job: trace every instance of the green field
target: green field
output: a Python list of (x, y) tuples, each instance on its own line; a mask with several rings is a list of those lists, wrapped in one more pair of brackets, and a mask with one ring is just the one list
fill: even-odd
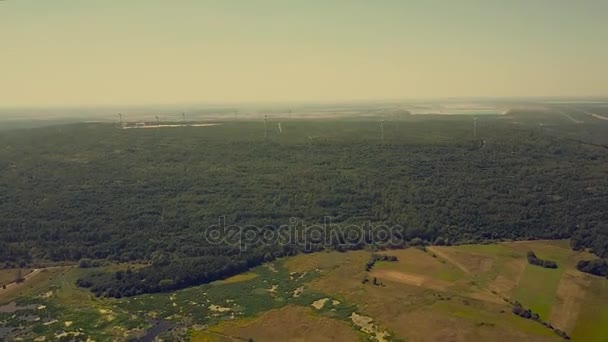
[[(575, 340), (584, 341), (608, 341), (608, 325), (604, 323), (608, 321), (608, 305), (604, 305), (608, 302), (608, 280), (600, 278), (594, 278), (588, 291), (585, 297), (580, 315), (577, 321), (572, 335)], [(604, 322), (602, 325), (598, 322)]]
[[(558, 286), (568, 264), (568, 256), (572, 255), (568, 249), (549, 246), (547, 248), (537, 249), (537, 253), (539, 257), (556, 261), (561, 266), (556, 269), (549, 269), (527, 264), (525, 269), (514, 294), (514, 299), (526, 304), (531, 309), (543, 318), (549, 318)], [(542, 251), (545, 253), (538, 253), (538, 251)]]

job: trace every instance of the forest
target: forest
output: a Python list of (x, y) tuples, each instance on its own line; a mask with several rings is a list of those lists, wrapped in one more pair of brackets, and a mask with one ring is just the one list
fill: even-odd
[[(381, 130), (377, 119), (309, 120), (284, 120), (281, 132), (276, 129), (277, 119), (265, 125), (262, 121), (229, 121), (217, 126), (122, 130), (111, 124), (89, 123), (0, 132), (0, 267), (12, 268), (70, 262), (88, 267), (101, 261), (144, 263), (146, 267), (115, 273), (98, 272), (78, 282), (98, 295), (115, 297), (170, 290), (220, 279), (281, 256), (330, 248), (341, 250), (364, 248), (371, 242), (365, 239), (360, 243), (310, 241), (309, 245), (255, 242), (244, 249), (236, 244), (210, 242), (206, 233), (223, 216), (229, 225), (263, 227), (268, 230), (288, 224), (295, 219), (307, 225), (322, 224), (328, 217), (334, 225), (346, 226), (371, 224), (398, 227), (389, 238), (397, 241), (396, 248), (414, 244), (486, 243), (499, 240), (556, 239), (571, 238), (573, 249), (589, 249), (599, 257), (608, 258), (608, 153), (604, 127), (554, 125), (547, 129), (519, 117), (496, 117), (479, 119), (477, 136), (472, 135), (470, 117), (431, 117), (422, 119), (414, 116), (387, 120)], [(515, 118), (524, 124), (510, 123)]]

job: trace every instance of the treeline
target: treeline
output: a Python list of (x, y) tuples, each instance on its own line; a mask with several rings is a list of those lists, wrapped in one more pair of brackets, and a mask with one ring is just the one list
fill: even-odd
[[(322, 251), (328, 247), (324, 244), (310, 245), (306, 247), (290, 244), (272, 247), (262, 244), (250, 247), (247, 251), (223, 248), (212, 256), (188, 258), (174, 258), (163, 253), (154, 253), (151, 259), (152, 264), (147, 267), (114, 272), (94, 271), (78, 279), (76, 284), (81, 287), (90, 289), (96, 296), (118, 298), (146, 293), (163, 292), (171, 291), (226, 278), (243, 272), (264, 262), (269, 262), (277, 258), (296, 254)], [(393, 256), (373, 253), (371, 258), (366, 265), (373, 264), (369, 269), (378, 261), (397, 261), (397, 257)], [(80, 267), (87, 268), (99, 266), (99, 262), (90, 260), (81, 260)], [(336, 250), (347, 250), (360, 249), (360, 245), (340, 245)]]
[[(222, 247), (212, 255), (187, 258), (176, 258), (161, 252), (154, 253), (151, 259), (151, 265), (143, 268), (122, 270), (114, 272), (94, 271), (77, 280), (77, 286), (88, 288), (97, 296), (118, 298), (146, 293), (166, 292), (202, 284), (229, 277), (243, 272), (264, 262), (270, 262), (276, 258), (296, 254), (300, 251), (292, 245), (285, 245), (273, 249), (268, 246), (262, 246), (244, 251)], [(313, 251), (320, 251), (322, 246), (316, 246)]]
[(565, 332), (555, 327), (550, 323), (541, 319), (541, 317), (536, 313), (526, 308), (519, 302), (516, 301), (511, 303), (513, 306), (512, 313), (523, 318), (532, 320), (537, 322), (541, 324), (547, 328), (553, 330), (557, 335), (566, 340), (570, 340), (569, 335)]
[(577, 263), (577, 269), (580, 271), (598, 276), (604, 277), (608, 278), (608, 260), (604, 259), (597, 259), (593, 260), (582, 260)]
[(135, 270), (129, 269), (125, 271), (107, 272), (94, 272), (76, 281), (80, 287), (88, 288), (97, 296), (113, 297), (118, 298), (146, 293), (170, 291), (201, 284), (228, 277), (242, 272), (261, 263), (263, 255), (252, 254), (243, 257), (238, 260), (233, 260), (229, 257), (207, 257), (189, 258), (174, 260), (166, 264), (156, 265)]
[(596, 223), (588, 225), (583, 225), (574, 232), (571, 239), (571, 245), (573, 249), (578, 250), (588, 249), (591, 252), (599, 256), (602, 259), (588, 260), (581, 260), (577, 265), (577, 269), (583, 272), (599, 276), (608, 278), (608, 226), (604, 223)]
[(369, 261), (367, 262), (365, 266), (365, 270), (368, 272), (372, 270), (376, 262), (380, 261), (395, 262), (399, 260), (396, 256), (383, 254), (372, 253), (372, 254)]
[[(604, 221), (596, 221), (588, 224), (581, 224), (573, 233), (571, 239), (571, 247), (576, 250), (588, 249), (593, 253), (602, 258), (608, 258), (608, 224)], [(595, 214), (598, 220), (602, 219), (602, 217), (606, 215), (607, 210), (605, 209)], [(598, 200), (606, 205), (608, 200), (599, 198)]]
[(533, 265), (540, 266), (546, 268), (556, 269), (558, 266), (556, 262), (551, 260), (539, 259), (533, 251), (529, 251), (528, 253), (527, 251), (527, 257), (528, 263)]

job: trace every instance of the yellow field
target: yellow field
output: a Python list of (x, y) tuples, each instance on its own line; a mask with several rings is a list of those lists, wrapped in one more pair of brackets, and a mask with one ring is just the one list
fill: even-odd
[[(13, 282), (16, 278), (19, 270), (17, 269), (0, 269), (0, 287), (9, 283)], [(21, 269), (22, 276), (24, 276), (32, 271), (34, 269), (27, 268), (25, 269)]]
[(241, 282), (253, 279), (257, 277), (257, 274), (253, 273), (243, 273), (228, 278), (220, 282), (224, 284), (229, 284)]
[[(576, 340), (589, 340), (588, 336), (608, 340), (608, 334), (603, 326), (608, 318), (608, 309), (599, 308), (599, 304), (608, 300), (608, 281), (579, 272), (575, 268), (576, 262), (582, 258), (592, 258), (588, 253), (571, 251), (567, 241), (530, 241), (495, 244), (442, 247), (432, 247), (424, 251), (418, 249), (392, 250), (383, 253), (398, 256), (399, 262), (378, 262), (371, 272), (366, 272), (363, 266), (372, 252), (362, 251), (343, 253), (321, 253), (297, 256), (287, 260), (286, 265), (295, 271), (301, 272), (320, 270), (322, 276), (309, 284), (316, 290), (361, 307), (380, 324), (404, 339), (420, 341), (451, 340), (457, 341), (506, 339), (510, 340), (553, 341), (561, 340), (554, 332), (536, 322), (518, 317), (511, 313), (511, 307), (504, 299), (517, 300), (540, 315), (542, 319), (567, 332)], [(554, 260), (559, 264), (559, 269), (547, 269), (527, 264), (526, 252), (534, 250), (539, 257)], [(364, 277), (376, 278), (381, 286), (361, 282)]]
[(245, 319), (227, 322), (206, 330), (195, 330), (191, 335), (191, 341), (202, 342), (209, 342), (216, 341), (221, 342), (244, 341), (251, 339), (255, 341), (316, 341), (323, 342), (342, 341), (347, 342), (360, 340), (358, 334), (345, 322), (335, 319), (315, 315), (310, 308), (292, 306), (288, 306), (281, 309), (268, 311), (259, 316), (252, 319)]

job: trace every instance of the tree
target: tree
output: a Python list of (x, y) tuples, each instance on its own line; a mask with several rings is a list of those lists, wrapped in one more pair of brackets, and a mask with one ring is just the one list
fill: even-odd
[(440, 237), (437, 237), (434, 243), (434, 245), (442, 246), (446, 244), (445, 239), (443, 237), (439, 236)]
[(169, 264), (169, 257), (164, 253), (160, 251), (156, 251), (152, 253), (151, 258), (152, 265), (156, 267), (165, 266)]
[(599, 276), (608, 277), (608, 260), (604, 259), (597, 259), (595, 260), (582, 260), (578, 262), (577, 267), (579, 271)]
[(414, 238), (410, 241), (410, 245), (415, 246), (419, 246), (423, 245), (423, 240), (417, 237), (415, 238)]
[(18, 269), (16, 274), (15, 281), (16, 283), (20, 283), (24, 281), (25, 280), (23, 276), (22, 271), (21, 269)]
[(529, 264), (540, 266), (546, 268), (550, 268), (554, 269), (558, 267), (556, 262), (551, 260), (546, 260), (538, 258), (534, 252), (530, 250), (527, 254), (527, 259)]

